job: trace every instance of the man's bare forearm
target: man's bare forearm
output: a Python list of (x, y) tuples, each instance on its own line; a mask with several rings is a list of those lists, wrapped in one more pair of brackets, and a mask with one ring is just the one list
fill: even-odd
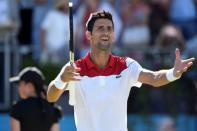
[(143, 70), (140, 74), (139, 79), (139, 81), (145, 84), (151, 85), (155, 87), (159, 87), (167, 84), (171, 82), (167, 80), (166, 75), (166, 74), (168, 70), (152, 71), (147, 70)]
[(53, 80), (49, 85), (48, 87), (47, 94), (47, 100), (50, 102), (56, 102), (61, 95), (64, 91), (65, 90), (61, 90), (55, 87), (54, 83), (53, 85)]
[(166, 76), (167, 70), (159, 70), (161, 71), (157, 71), (153, 73), (153, 81), (154, 81), (152, 85), (155, 87), (159, 87), (167, 84), (171, 82), (167, 80)]

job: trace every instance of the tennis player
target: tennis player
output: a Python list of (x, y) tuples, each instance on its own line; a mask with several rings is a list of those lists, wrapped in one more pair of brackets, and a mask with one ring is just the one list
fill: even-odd
[(134, 86), (141, 87), (142, 83), (148, 84), (154, 87), (159, 87), (163, 85), (167, 84), (180, 78), (182, 74), (188, 70), (188, 68), (192, 66), (194, 58), (183, 60), (180, 57), (180, 53), (179, 48), (175, 50), (176, 59), (172, 68), (167, 70), (153, 71), (148, 70), (143, 68), (139, 63), (131, 58), (127, 57), (123, 57), (115, 56), (111, 53), (112, 44), (114, 40), (114, 24), (112, 16), (109, 12), (101, 11), (103, 12), (96, 12), (91, 14), (86, 24), (87, 29), (86, 36), (90, 43), (91, 48), (89, 52), (85, 57), (78, 60), (74, 62), (75, 66), (70, 65), (69, 63), (64, 66), (58, 75), (49, 85), (47, 94), (47, 98), (49, 102), (54, 102), (58, 100), (58, 99), (65, 90), (68, 90), (73, 87), (69, 86), (69, 83), (75, 81), (75, 103), (74, 108), (75, 120), (77, 131), (127, 131), (127, 102), (130, 91)]

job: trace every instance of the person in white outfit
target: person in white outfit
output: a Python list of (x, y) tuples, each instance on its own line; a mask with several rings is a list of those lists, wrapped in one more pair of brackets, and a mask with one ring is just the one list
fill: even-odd
[(48, 62), (56, 64), (60, 64), (68, 59), (67, 55), (68, 57), (69, 37), (69, 24), (68, 5), (68, 1), (66, 0), (59, 0), (55, 1), (55, 8), (48, 13), (41, 26), (41, 45), (42, 51), (41, 62), (45, 63)]
[[(151, 71), (143, 68), (138, 62), (133, 59), (128, 57), (124, 57), (116, 56), (111, 53), (112, 44), (114, 39), (114, 24), (112, 16), (109, 12), (102, 11), (100, 12), (91, 13), (91, 14), (86, 24), (86, 36), (90, 43), (91, 50), (89, 52), (86, 56), (78, 60), (73, 63), (69, 63), (64, 66), (56, 78), (49, 84), (47, 94), (47, 98), (49, 102), (54, 102), (58, 100), (58, 99), (65, 90), (69, 90), (69, 93), (74, 93), (74, 108), (75, 120), (77, 131), (127, 131), (127, 102), (129, 94), (133, 86), (141, 87), (142, 83), (151, 85), (155, 87), (159, 87), (163, 85), (167, 84), (180, 78), (183, 73), (193, 64), (194, 58), (183, 60), (180, 57), (180, 52), (177, 48), (175, 52), (176, 56), (175, 64), (172, 69), (156, 71)], [(72, 88), (76, 88), (74, 92), (70, 92)], [(74, 82), (74, 86), (71, 86), (71, 82)]]

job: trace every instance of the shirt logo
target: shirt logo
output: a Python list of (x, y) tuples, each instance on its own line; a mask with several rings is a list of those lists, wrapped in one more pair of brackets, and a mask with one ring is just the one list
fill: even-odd
[(120, 78), (121, 76), (122, 75), (117, 75), (116, 78)]

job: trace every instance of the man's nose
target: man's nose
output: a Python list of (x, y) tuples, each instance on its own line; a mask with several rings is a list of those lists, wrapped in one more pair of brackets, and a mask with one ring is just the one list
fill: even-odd
[(110, 32), (108, 28), (104, 28), (102, 32), (104, 34), (109, 34)]

